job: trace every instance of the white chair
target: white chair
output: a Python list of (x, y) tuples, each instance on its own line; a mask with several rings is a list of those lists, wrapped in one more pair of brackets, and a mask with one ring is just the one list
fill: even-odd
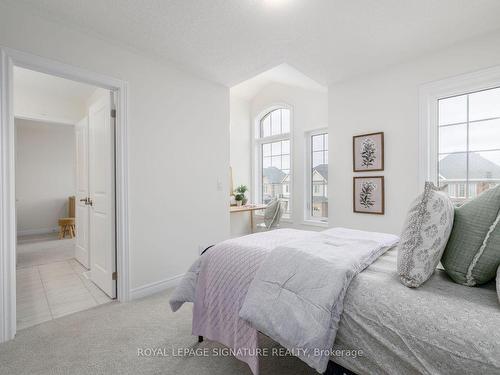
[(274, 199), (270, 202), (269, 202), (264, 212), (264, 222), (257, 225), (257, 231), (268, 231), (274, 229), (279, 228), (279, 224), (284, 211), (284, 202), (279, 199)]

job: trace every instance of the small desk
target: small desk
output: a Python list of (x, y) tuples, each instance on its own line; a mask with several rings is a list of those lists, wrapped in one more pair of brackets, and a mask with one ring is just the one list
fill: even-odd
[(265, 204), (246, 204), (248, 205), (236, 206), (230, 206), (230, 213), (245, 212), (249, 212), (250, 214), (250, 233), (253, 233), (254, 223), (253, 216), (253, 212), (258, 210), (262, 210), (266, 208), (268, 206)]

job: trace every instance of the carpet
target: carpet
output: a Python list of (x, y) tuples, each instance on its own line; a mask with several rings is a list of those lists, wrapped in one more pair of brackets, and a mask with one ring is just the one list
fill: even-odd
[[(176, 313), (171, 312), (168, 303), (169, 290), (141, 299), (126, 303), (114, 302), (47, 322), (19, 331), (15, 339), (0, 345), (0, 375), (45, 374), (176, 374), (252, 374), (247, 366), (230, 355), (216, 356), (212, 353), (224, 354), (222, 345), (208, 341), (198, 344), (197, 337), (191, 336), (191, 305), (185, 305)], [(317, 373), (295, 357), (270, 355), (261, 358), (260, 375), (274, 375), (278, 374), (297, 375), (315, 374)], [(270, 351), (281, 348), (275, 343), (262, 335), (260, 339), (260, 346)], [(193, 355), (197, 349), (199, 356)]]

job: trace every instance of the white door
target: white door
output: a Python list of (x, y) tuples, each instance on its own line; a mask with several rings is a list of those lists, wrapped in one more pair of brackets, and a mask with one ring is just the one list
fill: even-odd
[(116, 277), (114, 277), (116, 268), (115, 261), (115, 205), (114, 182), (114, 120), (111, 116), (111, 94), (103, 97), (89, 108), (89, 186), (91, 203), (90, 208), (90, 264), (91, 280), (107, 294), (112, 298), (116, 298)]
[(88, 269), (90, 265), (89, 234), (89, 207), (85, 202), (89, 196), (88, 173), (88, 118), (86, 117), (79, 122), (75, 127), (76, 143), (76, 184), (77, 188), (76, 197), (76, 208), (75, 212), (76, 232), (75, 259)]

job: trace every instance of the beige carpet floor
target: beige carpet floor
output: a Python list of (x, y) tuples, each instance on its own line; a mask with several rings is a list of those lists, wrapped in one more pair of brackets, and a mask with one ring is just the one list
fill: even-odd
[[(171, 356), (186, 348), (208, 348), (209, 352), (222, 346), (212, 342), (205, 342), (198, 344), (196, 338), (191, 335), (191, 305), (185, 305), (177, 313), (172, 313), (168, 305), (168, 291), (128, 303), (113, 302), (18, 331), (16, 339), (0, 345), (0, 375), (69, 374), (190, 374), (194, 375), (213, 374), (251, 374), (247, 365), (230, 356)], [(316, 374), (316, 372), (294, 357), (282, 357), (270, 356), (261, 358), (261, 375), (274, 375), (278, 374), (297, 375)], [(137, 352), (142, 350), (146, 353), (148, 348), (161, 349), (166, 356), (156, 356), (140, 357)], [(262, 337), (261, 346), (269, 348), (277, 347), (276, 343)]]

